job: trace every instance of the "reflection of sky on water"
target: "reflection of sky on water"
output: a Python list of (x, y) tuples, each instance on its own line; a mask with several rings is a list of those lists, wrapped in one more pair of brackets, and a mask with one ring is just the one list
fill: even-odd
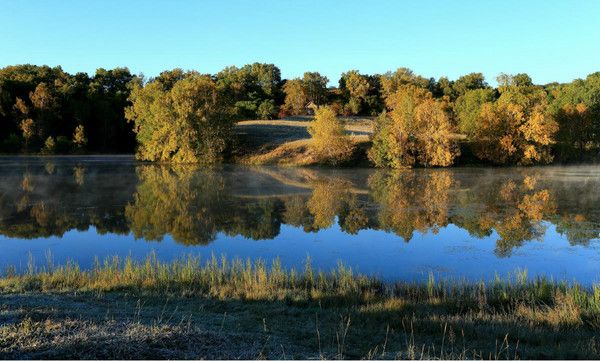
[(116, 255), (143, 258), (153, 250), (165, 262), (191, 253), (208, 258), (212, 254), (243, 258), (281, 259), (284, 266), (302, 268), (308, 254), (316, 268), (330, 270), (340, 261), (360, 273), (382, 276), (386, 279), (423, 280), (431, 273), (445, 278), (490, 279), (496, 274), (504, 276), (518, 269), (527, 269), (530, 276), (543, 275), (556, 279), (586, 283), (599, 281), (600, 267), (600, 167), (462, 168), (443, 170), (414, 170), (395, 173), (370, 169), (326, 169), (229, 166), (215, 169), (142, 165), (128, 158), (0, 158), (0, 269), (12, 264), (23, 270), (31, 252), (38, 266), (44, 266), (47, 251), (52, 253), (55, 265), (72, 259), (87, 268), (95, 259)]
[(148, 242), (134, 239), (133, 235), (98, 234), (94, 228), (81, 232), (75, 230), (67, 232), (62, 238), (55, 237), (25, 241), (0, 237), (3, 251), (0, 255), (0, 265), (17, 264), (24, 270), (31, 252), (38, 266), (45, 266), (47, 250), (51, 251), (54, 262), (59, 264), (69, 260), (76, 260), (84, 267), (90, 267), (95, 257), (100, 259), (117, 254), (142, 259), (151, 252), (156, 252), (159, 258), (166, 261), (190, 254), (207, 258), (214, 254), (218, 256), (225, 254), (229, 258), (259, 258), (270, 260), (279, 257), (287, 267), (302, 269), (307, 256), (311, 257), (313, 266), (325, 270), (335, 268), (339, 260), (352, 267), (355, 272), (380, 276), (390, 280), (425, 280), (430, 273), (443, 278), (478, 280), (482, 279), (493, 279), (496, 274), (506, 276), (518, 269), (526, 269), (531, 277), (543, 275), (559, 280), (572, 281), (588, 284), (599, 281), (600, 259), (600, 242), (595, 241), (588, 246), (572, 246), (550, 226), (543, 242), (531, 242), (524, 245), (508, 257), (497, 257), (494, 253), (496, 234), (482, 239), (473, 240), (466, 231), (452, 225), (442, 228), (437, 235), (430, 233), (418, 234), (407, 244), (392, 233), (373, 230), (364, 230), (351, 237), (341, 232), (338, 225), (313, 233), (306, 233), (300, 228), (283, 225), (276, 239), (258, 241), (248, 240), (241, 236), (230, 237), (220, 233), (215, 241), (205, 246), (187, 246), (176, 243), (169, 235), (161, 242)]

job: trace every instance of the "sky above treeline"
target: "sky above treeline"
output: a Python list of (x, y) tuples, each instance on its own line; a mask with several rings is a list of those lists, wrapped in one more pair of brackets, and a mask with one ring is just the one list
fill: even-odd
[(575, 1), (561, 0), (445, 1), (369, 1), (339, 0), (292, 1), (208, 0), (193, 1), (175, 0), (154, 1), (128, 0), (46, 0), (42, 1), (10, 0), (0, 2), (0, 66), (29, 63), (34, 64), (60, 65), (68, 72), (94, 72), (96, 68), (126, 66), (133, 72), (153, 76), (164, 70), (179, 67), (214, 74), (226, 66), (260, 62), (274, 63), (281, 69), (283, 78), (299, 77), (306, 71), (318, 71), (330, 78), (330, 85), (336, 85), (341, 73), (354, 68), (369, 75), (405, 66), (426, 77), (448, 76), (451, 80), (470, 72), (482, 72), (492, 85), (498, 73), (528, 73), (536, 83), (567, 82), (600, 70), (600, 1), (585, 0)]

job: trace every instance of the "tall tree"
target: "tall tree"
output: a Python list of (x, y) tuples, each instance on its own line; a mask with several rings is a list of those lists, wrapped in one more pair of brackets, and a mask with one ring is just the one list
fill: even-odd
[(210, 76), (192, 73), (175, 83), (170, 90), (158, 81), (150, 82), (144, 86), (136, 85), (130, 95), (131, 106), (126, 109), (126, 117), (135, 124), (134, 128), (139, 144), (137, 155), (138, 159), (153, 161), (170, 161), (180, 163), (214, 163), (222, 159), (231, 139), (231, 130), (233, 126), (232, 111), (230, 104), (222, 95), (222, 91)]
[(380, 80), (382, 88), (382, 94), (384, 98), (386, 98), (397, 91), (401, 86), (408, 85), (413, 85), (421, 88), (428, 89), (430, 86), (430, 80), (423, 77), (415, 74), (411, 69), (405, 68), (399, 68), (394, 72), (389, 72), (381, 76)]
[(403, 85), (394, 93), (388, 96), (386, 103), (390, 113), (384, 113), (378, 118), (375, 132), (373, 136), (373, 145), (369, 153), (369, 157), (377, 166), (394, 168), (409, 167), (418, 164), (425, 166), (450, 166), (459, 152), (456, 140), (452, 136), (453, 128), (446, 110), (446, 106), (439, 101), (433, 99), (431, 92), (414, 85)]
[(283, 106), (286, 113), (293, 115), (300, 115), (306, 113), (306, 106), (308, 102), (308, 98), (306, 94), (304, 85), (302, 79), (292, 79), (285, 82), (283, 88), (285, 95), (285, 101)]
[(364, 106), (363, 105), (367, 98), (371, 87), (368, 77), (360, 74), (357, 70), (352, 70), (342, 74), (339, 82), (339, 86), (345, 99), (344, 100), (346, 103), (344, 107), (345, 113), (353, 115), (359, 114)]
[(303, 76), (303, 82), (304, 90), (308, 102), (311, 102), (318, 106), (327, 103), (327, 88), (328, 78), (322, 75), (317, 72), (305, 72)]
[(493, 102), (495, 99), (495, 91), (492, 89), (476, 89), (474, 90), (469, 90), (457, 98), (454, 104), (454, 113), (456, 118), (459, 131), (467, 136), (468, 140), (472, 141), (479, 126), (479, 118), (482, 106), (486, 103)]
[(586, 154), (597, 152), (600, 145), (600, 72), (589, 75), (586, 79), (577, 79), (571, 83), (557, 86), (550, 89), (551, 100), (550, 111), (559, 124), (560, 130), (557, 136), (558, 143), (557, 147), (561, 160), (569, 160), (573, 159), (582, 160)]
[(481, 159), (500, 164), (515, 163), (525, 165), (537, 163), (547, 163), (552, 162), (551, 145), (555, 143), (555, 136), (559, 126), (549, 114), (547, 98), (545, 91), (536, 87), (527, 85), (517, 85), (513, 82), (505, 87), (499, 99), (493, 103), (487, 103), (483, 105), (478, 120), (480, 124), (476, 132), (477, 145), (475, 152)]

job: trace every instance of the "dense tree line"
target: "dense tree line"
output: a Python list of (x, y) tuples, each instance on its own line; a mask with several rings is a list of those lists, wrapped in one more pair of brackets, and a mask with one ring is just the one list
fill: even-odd
[(128, 103), (129, 85), (134, 78), (127, 68), (118, 68), (110, 70), (98, 69), (92, 77), (85, 73), (68, 74), (59, 67), (20, 65), (0, 68), (0, 152), (31, 152), (62, 153), (88, 151), (93, 152), (133, 152), (136, 143), (131, 125), (125, 119), (123, 110)]
[[(316, 142), (315, 149), (324, 154), (327, 162), (339, 162), (331, 154), (349, 154), (347, 139), (335, 139), (344, 136), (341, 124), (332, 115), (375, 117), (375, 131), (368, 156), (375, 165), (385, 167), (428, 166), (447, 166), (460, 162), (482, 162), (496, 164), (533, 164), (597, 159), (600, 147), (600, 72), (566, 84), (535, 85), (527, 74), (500, 74), (497, 78), (498, 87), (491, 87), (481, 73), (471, 73), (453, 80), (443, 77), (436, 79), (423, 77), (404, 67), (384, 74), (363, 74), (356, 70), (343, 73), (336, 87), (328, 87), (329, 79), (317, 72), (306, 72), (300, 78), (282, 79), (280, 70), (273, 64), (254, 63), (239, 67), (228, 67), (215, 74), (203, 74), (193, 71), (171, 70), (149, 79), (132, 75), (125, 67), (109, 70), (99, 69), (92, 77), (82, 72), (71, 76), (59, 67), (24, 65), (0, 68), (0, 152), (131, 152), (137, 146), (138, 157), (143, 160), (210, 163), (224, 160), (236, 144), (232, 131), (237, 119), (271, 119), (279, 117), (320, 114), (326, 120), (312, 126)], [(333, 149), (336, 143), (345, 149)]]

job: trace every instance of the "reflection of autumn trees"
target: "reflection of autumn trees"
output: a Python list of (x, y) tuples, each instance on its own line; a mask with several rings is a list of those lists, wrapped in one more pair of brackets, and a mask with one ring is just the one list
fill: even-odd
[(333, 225), (336, 216), (339, 212), (343, 203), (346, 202), (349, 195), (348, 189), (351, 184), (341, 179), (324, 179), (315, 181), (311, 197), (307, 200), (307, 207), (310, 213), (313, 217), (313, 227), (316, 229), (328, 228)]
[(280, 201), (272, 199), (246, 200), (241, 201), (233, 197), (226, 185), (226, 179), (221, 172), (208, 169), (203, 170), (193, 167), (146, 166), (137, 168), (139, 183), (132, 203), (126, 206), (125, 213), (135, 237), (151, 240), (162, 240), (165, 235), (171, 235), (175, 241), (185, 244), (207, 244), (214, 240), (218, 232), (223, 232), (228, 235), (239, 235), (253, 239), (270, 239), (278, 235), (281, 222), (282, 206)]
[(408, 241), (412, 238), (415, 231), (423, 232), (432, 231), (437, 234), (438, 228), (448, 225), (449, 207), (449, 190), (454, 182), (452, 173), (446, 170), (438, 170), (426, 172), (406, 170), (390, 172), (379, 171), (373, 174), (369, 180), (373, 198), (380, 206), (378, 217), (379, 225), (382, 229), (394, 232)]
[(409, 242), (416, 232), (436, 232), (450, 224), (465, 230), (473, 237), (497, 237), (496, 248), (498, 255), (505, 256), (528, 241), (542, 239), (550, 223), (573, 244), (585, 245), (597, 237), (600, 226), (600, 177), (552, 178), (543, 169), (530, 169), (493, 171), (433, 169), (364, 172), (331, 172), (319, 170), (271, 170), (278, 178), (268, 175), (256, 184), (257, 175), (252, 171), (223, 172), (219, 170), (153, 165), (116, 167), (112, 165), (101, 167), (58, 163), (25, 165), (0, 174), (0, 234), (12, 237), (27, 238), (59, 236), (72, 229), (86, 230), (92, 225), (100, 233), (132, 234), (147, 240), (160, 240), (169, 235), (177, 242), (187, 244), (205, 244), (214, 240), (218, 233), (258, 240), (276, 238), (283, 224), (302, 228), (306, 233), (333, 227), (337, 221), (340, 230), (348, 234), (355, 234), (363, 229), (379, 229), (393, 232)]
[(272, 239), (279, 235), (282, 221), (283, 205), (279, 199), (259, 199), (261, 200), (248, 202), (245, 204), (237, 205), (229, 209), (225, 209), (226, 213), (221, 217), (227, 221), (228, 217), (231, 221), (223, 223), (223, 230), (226, 234), (234, 236), (239, 235), (255, 240), (266, 239)]
[(3, 171), (0, 175), (2, 179), (0, 183), (0, 234), (8, 236), (28, 239), (40, 237), (61, 236), (71, 229), (86, 230), (91, 226), (95, 227), (99, 233), (128, 233), (128, 227), (125, 220), (122, 207), (115, 207), (115, 203), (126, 203), (132, 193), (130, 185), (135, 184), (135, 178), (114, 177), (121, 167), (115, 167), (106, 174), (96, 174), (89, 183), (84, 181), (85, 167), (81, 165), (75, 167), (71, 165), (61, 166), (51, 162), (41, 162)]
[(470, 192), (460, 192), (456, 199), (457, 212), (452, 218), (452, 222), (464, 229), (468, 230), (471, 235), (478, 237), (489, 236), (495, 230), (499, 238), (496, 243), (496, 253), (502, 256), (510, 255), (512, 249), (521, 246), (524, 242), (536, 239), (541, 240), (545, 233), (545, 228), (542, 222), (551, 220), (556, 212), (556, 205), (552, 194), (550, 190), (542, 186), (535, 176), (519, 175), (505, 179), (489, 178), (481, 179), (470, 187)]
[(126, 207), (125, 214), (129, 222), (132, 233), (138, 238), (144, 238), (148, 240), (161, 240), (166, 234), (170, 234), (176, 241), (187, 244), (207, 244), (213, 240), (217, 231), (214, 218), (219, 206), (220, 196), (223, 192), (223, 180), (217, 172), (206, 172), (198, 171), (193, 168), (181, 167), (142, 166), (137, 169), (139, 181), (133, 202)]
[(355, 235), (359, 230), (369, 228), (370, 222), (364, 206), (365, 200), (359, 200), (359, 196), (351, 191), (353, 185), (350, 181), (337, 177), (322, 177), (311, 180), (312, 193), (308, 196), (299, 195), (288, 197), (284, 200), (284, 206), (283, 221), (287, 224), (298, 227), (303, 227), (304, 231), (309, 232), (331, 227), (334, 223), (337, 215), (339, 225), (343, 232)]

